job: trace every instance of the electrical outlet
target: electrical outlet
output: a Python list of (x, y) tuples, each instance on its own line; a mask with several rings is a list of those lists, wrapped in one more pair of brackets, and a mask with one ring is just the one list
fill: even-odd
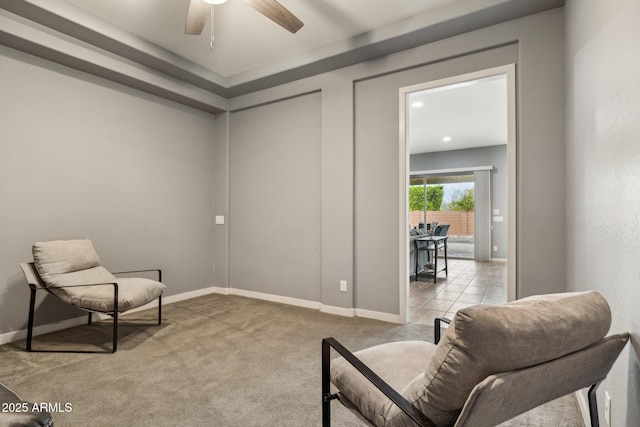
[(347, 280), (340, 280), (340, 291), (345, 292), (349, 291), (348, 290), (347, 284)]
[(493, 251), (498, 251), (498, 246), (496, 245), (493, 246)]
[(605, 391), (605, 405), (604, 410), (605, 420), (608, 426), (611, 426), (611, 399), (609, 395), (608, 391)]

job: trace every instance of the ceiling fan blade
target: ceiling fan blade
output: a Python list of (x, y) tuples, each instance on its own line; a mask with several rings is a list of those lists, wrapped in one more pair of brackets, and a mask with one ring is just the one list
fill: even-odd
[(291, 12), (275, 0), (244, 0), (250, 5), (265, 16), (292, 33), (296, 33), (304, 24)]
[(190, 0), (190, 3), (185, 24), (185, 34), (192, 35), (197, 35), (201, 34), (212, 6), (202, 0)]

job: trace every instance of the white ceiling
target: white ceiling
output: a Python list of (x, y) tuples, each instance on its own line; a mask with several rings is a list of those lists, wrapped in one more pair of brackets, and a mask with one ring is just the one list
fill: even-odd
[[(215, 44), (213, 50), (210, 49), (210, 19), (208, 19), (202, 34), (198, 36), (184, 35), (184, 24), (190, 0), (64, 0), (69, 4), (88, 12), (227, 78), (316, 50), (389, 25), (437, 8), (449, 6), (462, 0), (279, 0), (279, 2), (303, 21), (304, 27), (295, 34), (290, 33), (262, 15), (242, 0), (230, 0), (214, 8), (214, 28)], [(503, 2), (505, 0), (474, 0), (477, 4), (489, 5)]]
[(407, 133), (410, 154), (454, 150), (485, 146), (502, 145), (507, 144), (507, 88), (506, 75), (491, 77), (414, 92), (408, 95), (407, 115), (409, 124)]
[[(396, 34), (431, 25), (435, 26), (449, 18), (493, 7), (506, 7), (515, 0), (278, 0), (305, 24), (295, 35), (290, 33), (262, 15), (242, 0), (230, 0), (214, 7), (214, 47), (210, 47), (211, 29), (209, 17), (201, 36), (184, 35), (184, 24), (190, 0), (65, 0), (66, 3), (199, 65), (226, 79), (232, 79), (268, 75), (275, 64), (296, 64), (313, 62), (315, 57), (324, 58), (333, 56), (336, 50), (347, 52), (355, 48), (391, 38)], [(410, 125), (409, 135), (410, 154), (502, 144), (506, 144), (506, 83), (493, 79), (447, 90), (433, 89), (410, 95), (413, 101), (419, 99), (425, 104), (422, 108), (409, 108)], [(282, 71), (287, 67), (281, 65), (275, 67)], [(451, 137), (450, 141), (442, 141), (445, 136)], [(519, 0), (520, 6), (526, 2)]]
[[(47, 58), (55, 62), (184, 104), (214, 114), (226, 111), (227, 100), (301, 79), (382, 57), (531, 14), (561, 7), (565, 0), (278, 0), (305, 23), (296, 34), (291, 34), (252, 8), (242, 0), (231, 0), (215, 8), (215, 46), (210, 50), (209, 21), (200, 36), (184, 36), (184, 25), (190, 0), (0, 0), (0, 43), (11, 48)], [(144, 68), (142, 74), (135, 69), (124, 72), (122, 66), (109, 60), (111, 54)], [(172, 84), (176, 80), (186, 83), (185, 87)], [(475, 129), (472, 133), (479, 135), (481, 130)], [(94, 52), (104, 55), (96, 58)]]
[[(209, 19), (200, 36), (184, 36), (184, 23), (191, 0), (0, 0), (0, 21), (8, 20), (8, 36), (0, 42), (12, 48), (38, 55), (45, 55), (64, 65), (102, 76), (108, 75), (115, 81), (143, 90), (148, 89), (145, 79), (120, 77), (117, 71), (94, 64), (73, 47), (71, 56), (61, 56), (58, 52), (65, 40), (90, 46), (108, 54), (113, 54), (162, 74), (179, 80), (214, 95), (194, 96), (175, 93), (174, 89), (163, 88), (154, 92), (169, 99), (210, 112), (216, 113), (225, 110), (215, 96), (228, 99), (381, 57), (531, 14), (561, 7), (565, 0), (279, 0), (305, 23), (295, 35), (290, 33), (260, 14), (242, 0), (232, 0), (215, 7), (215, 46), (209, 49), (210, 33)], [(44, 28), (62, 39), (51, 39), (36, 32)]]

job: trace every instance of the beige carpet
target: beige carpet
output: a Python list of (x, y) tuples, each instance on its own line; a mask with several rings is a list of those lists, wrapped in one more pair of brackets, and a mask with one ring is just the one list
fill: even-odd
[[(400, 325), (358, 318), (348, 318), (325, 314), (312, 310), (239, 297), (214, 294), (168, 305), (163, 309), (163, 326), (120, 326), (118, 351), (114, 354), (26, 353), (23, 341), (0, 346), (0, 381), (29, 401), (70, 404), (73, 410), (54, 414), (56, 426), (260, 426), (321, 426), (321, 338), (332, 335), (353, 351), (384, 342), (411, 339), (432, 340), (432, 328), (424, 325)], [(110, 348), (110, 323), (82, 326), (34, 338), (34, 348), (52, 348), (72, 345), (76, 348)], [(583, 426), (576, 401), (571, 394), (521, 416), (505, 424), (512, 426)], [(361, 426), (353, 415), (334, 400), (332, 408), (333, 426)], [(157, 311), (148, 310), (122, 317), (123, 321), (129, 320), (152, 321)]]

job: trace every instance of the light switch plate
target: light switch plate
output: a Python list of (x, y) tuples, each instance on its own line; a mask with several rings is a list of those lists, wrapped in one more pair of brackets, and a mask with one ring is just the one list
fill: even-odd
[(217, 215), (215, 218), (215, 224), (218, 225), (223, 225), (225, 223), (225, 219), (224, 216), (220, 215)]

